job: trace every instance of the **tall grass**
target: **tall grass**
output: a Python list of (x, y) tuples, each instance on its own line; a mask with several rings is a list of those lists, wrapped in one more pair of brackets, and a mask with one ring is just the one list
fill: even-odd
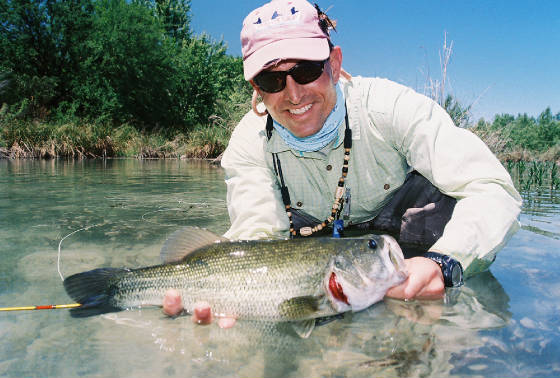
[(198, 124), (187, 132), (174, 132), (164, 129), (141, 131), (129, 124), (115, 125), (108, 122), (90, 122), (77, 119), (63, 120), (58, 122), (22, 119), (16, 114), (5, 111), (0, 113), (0, 157), (17, 158), (72, 158), (76, 159), (118, 157), (155, 158), (215, 158), (220, 155), (227, 145), (233, 128), (247, 111), (251, 108), (249, 84), (240, 82), (238, 90), (232, 92), (227, 99), (219, 100), (217, 106), (218, 112), (210, 117), (207, 124)]
[(10, 158), (69, 158), (80, 159), (85, 158), (128, 157), (168, 157), (173, 154), (167, 146), (168, 142), (162, 137), (156, 137), (142, 134), (133, 127), (127, 124), (116, 127), (107, 124), (81, 123), (74, 122), (55, 125), (36, 121), (12, 121), (10, 122), (0, 122), (0, 139), (4, 148), (3, 154)]
[(218, 158), (227, 146), (232, 132), (234, 128), (241, 119), (251, 108), (251, 86), (247, 83), (241, 81), (238, 85), (237, 90), (233, 91), (227, 99), (219, 101), (217, 106), (218, 112), (209, 118), (209, 125), (197, 125), (189, 134), (183, 156), (201, 158)]
[(474, 103), (467, 106), (462, 105), (449, 90), (448, 68), (450, 64), (453, 51), (453, 41), (448, 42), (447, 33), (444, 33), (444, 37), (442, 47), (439, 53), (439, 59), (440, 67), (439, 78), (434, 78), (431, 73), (428, 65), (425, 69), (425, 81), (423, 89), (423, 93), (435, 101), (446, 110), (454, 122), (457, 127), (468, 127), (470, 120), (470, 111)]
[(560, 188), (560, 179), (558, 163), (550, 161), (522, 161), (524, 160), (516, 161), (509, 161), (505, 162), (505, 166), (510, 174), (517, 188), (526, 191), (534, 189), (542, 189), (543, 187), (547, 187), (551, 189), (556, 189)]

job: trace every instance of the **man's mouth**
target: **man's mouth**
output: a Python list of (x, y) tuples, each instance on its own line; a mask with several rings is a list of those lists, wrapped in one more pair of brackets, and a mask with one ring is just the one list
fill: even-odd
[(289, 109), (289, 112), (292, 114), (296, 115), (300, 115), (308, 111), (313, 105), (312, 103), (298, 109)]

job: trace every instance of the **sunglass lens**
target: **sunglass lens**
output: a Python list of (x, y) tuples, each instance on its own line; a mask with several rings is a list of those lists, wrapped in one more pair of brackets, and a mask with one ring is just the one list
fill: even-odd
[(297, 65), (291, 74), (293, 78), (297, 83), (302, 84), (306, 84), (314, 81), (318, 79), (321, 75), (323, 71), (324, 62), (306, 61)]
[(307, 84), (316, 80), (320, 77), (323, 71), (325, 61), (318, 62), (316, 61), (303, 61), (293, 66), (289, 71), (266, 71), (262, 72), (255, 77), (254, 81), (259, 88), (268, 93), (274, 93), (282, 91), (286, 85), (286, 76), (290, 74), (296, 82), (300, 84)]
[(286, 76), (284, 72), (263, 72), (254, 78), (255, 83), (264, 91), (269, 93), (273, 93), (278, 92), (284, 89), (285, 85), (285, 78)]

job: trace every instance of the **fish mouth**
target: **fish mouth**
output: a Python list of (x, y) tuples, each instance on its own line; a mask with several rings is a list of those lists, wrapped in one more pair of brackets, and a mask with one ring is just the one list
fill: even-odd
[(346, 295), (344, 294), (343, 289), (341, 285), (337, 280), (336, 273), (332, 272), (330, 276), (328, 286), (330, 293), (334, 299), (335, 299), (346, 304), (347, 305), (349, 305), (348, 299)]
[(340, 283), (336, 274), (334, 271), (330, 270), (330, 273), (325, 277), (324, 282), (325, 291), (328, 299), (332, 307), (335, 311), (340, 313), (348, 311), (352, 309), (352, 306), (351, 306), (347, 296), (344, 292), (342, 284)]
[[(360, 264), (353, 264), (350, 271), (340, 270), (332, 264), (323, 282), (324, 288), (332, 308), (338, 312), (355, 311), (361, 311), (384, 297), (388, 289), (403, 281), (408, 275), (404, 258), (400, 247), (394, 238), (382, 234), (377, 243), (379, 250), (377, 263), (372, 266), (378, 266), (371, 273), (366, 266), (360, 266)], [(375, 276), (369, 276), (375, 272)]]

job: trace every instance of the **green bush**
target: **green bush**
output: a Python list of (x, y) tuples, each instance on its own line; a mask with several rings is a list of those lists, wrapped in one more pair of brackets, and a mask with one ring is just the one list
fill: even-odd
[(512, 150), (518, 148), (522, 148), (537, 152), (544, 152), (560, 142), (560, 121), (558, 116), (553, 116), (550, 108), (548, 108), (536, 118), (530, 117), (526, 114), (520, 115), (516, 117), (509, 115), (501, 115), (496, 117), (491, 127), (494, 130), (500, 130), (504, 136), (508, 141), (506, 148)]
[(171, 136), (179, 132), (187, 132), (197, 124), (207, 124), (210, 116), (216, 112), (218, 102), (228, 97), (242, 78), (242, 59), (226, 56), (226, 46), (205, 36), (193, 36), (190, 27), (190, 0), (78, 0), (56, 1), (32, 0), (11, 0), (0, 2), (0, 52), (0, 105), (5, 102), (10, 106), (8, 112), (20, 119), (37, 119), (58, 123), (98, 123), (129, 124), (140, 130), (155, 131)]

